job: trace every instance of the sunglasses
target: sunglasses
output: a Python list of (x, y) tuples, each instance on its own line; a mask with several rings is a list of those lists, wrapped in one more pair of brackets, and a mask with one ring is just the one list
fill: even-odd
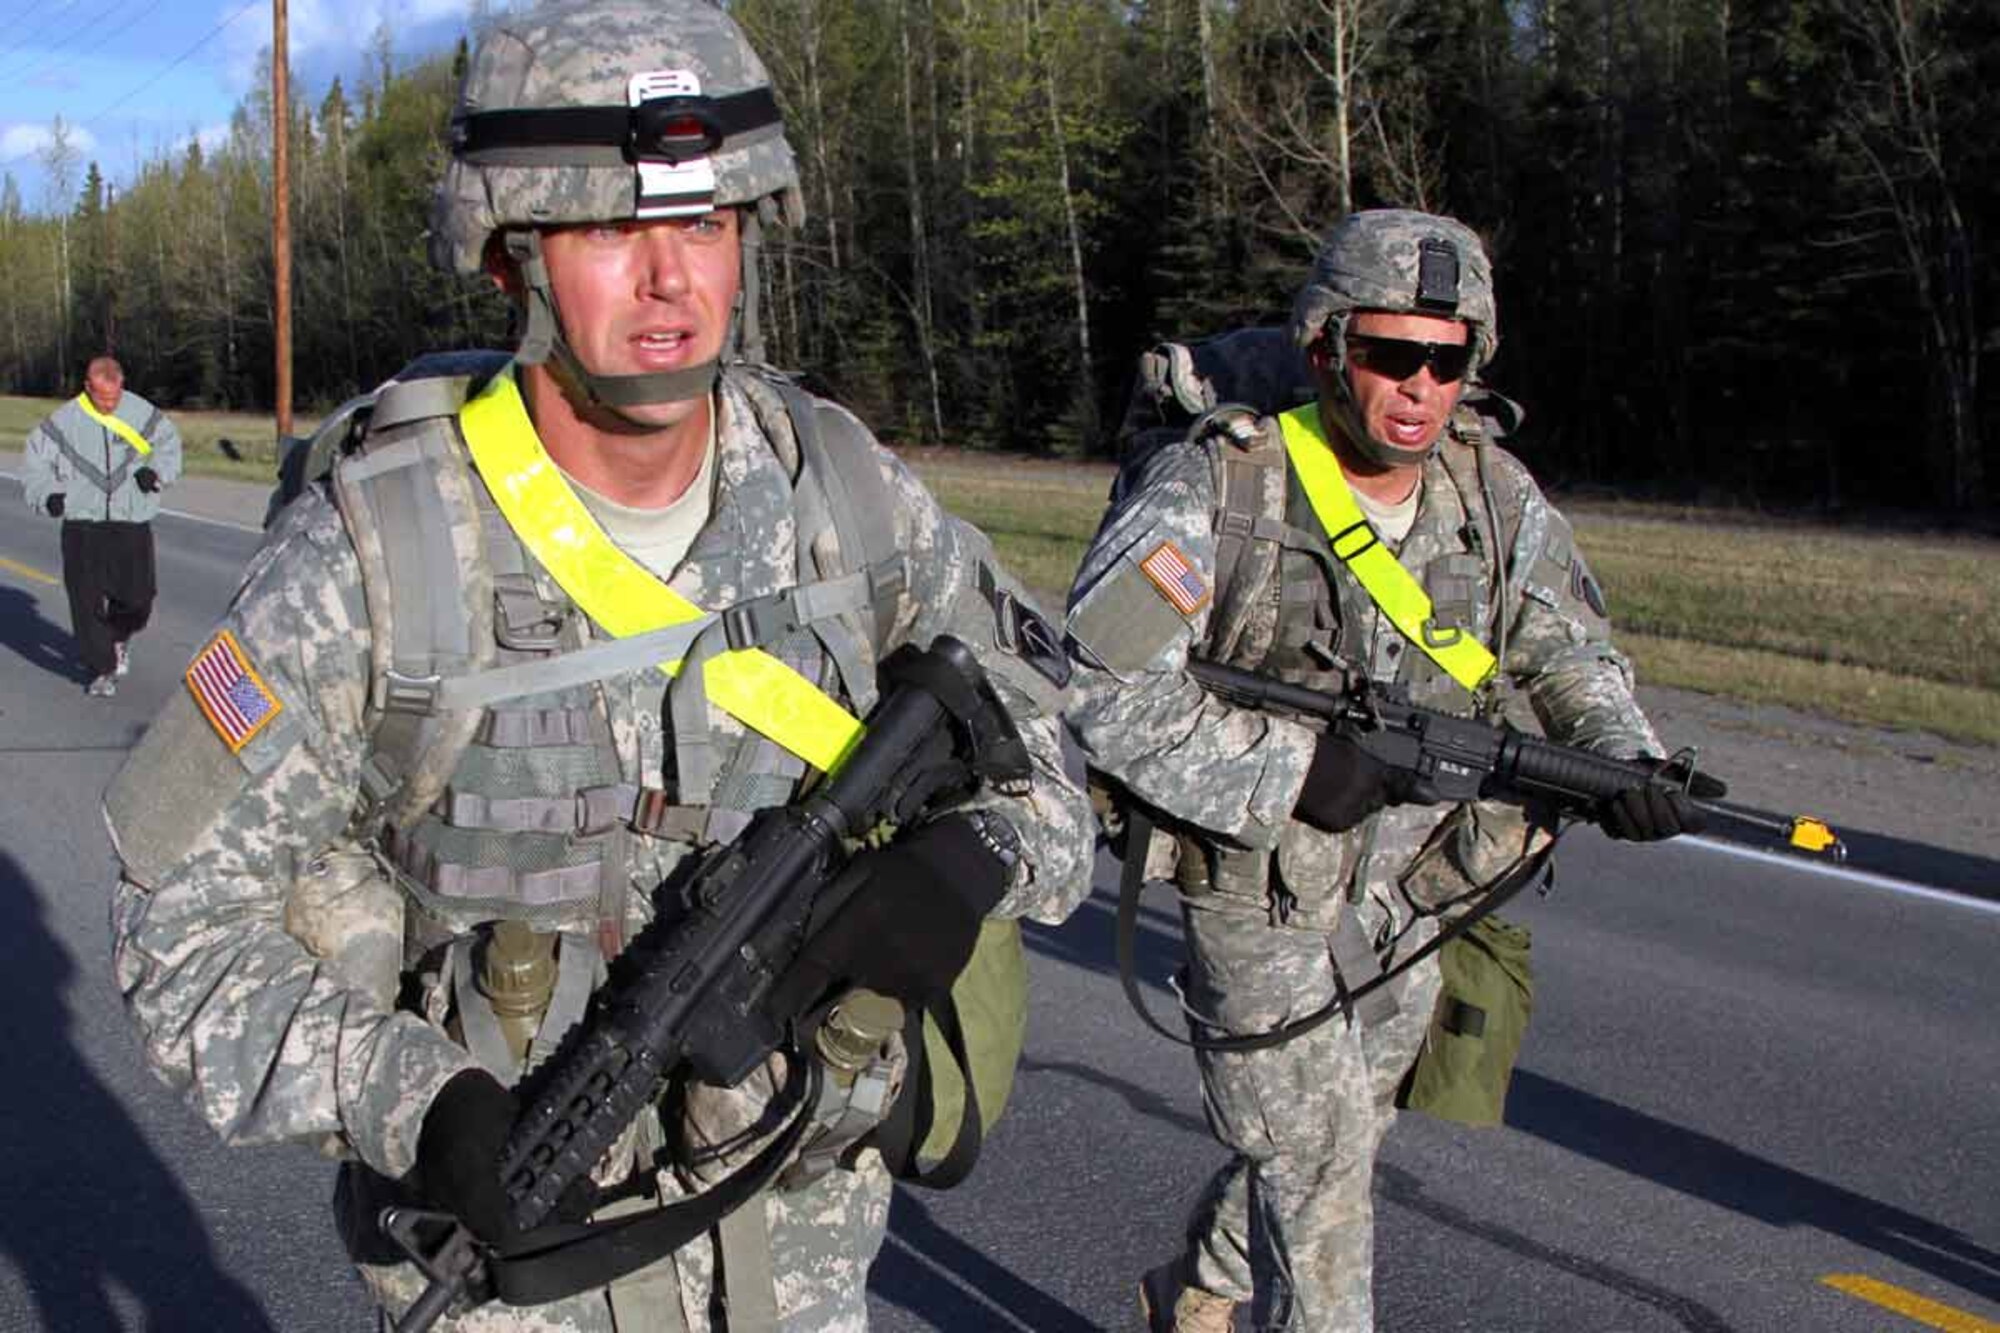
[(1428, 365), (1438, 384), (1448, 384), (1461, 380), (1470, 369), (1474, 350), (1472, 344), (1444, 344), (1351, 333), (1347, 337), (1348, 354), (1352, 363), (1399, 382), (1412, 378)]

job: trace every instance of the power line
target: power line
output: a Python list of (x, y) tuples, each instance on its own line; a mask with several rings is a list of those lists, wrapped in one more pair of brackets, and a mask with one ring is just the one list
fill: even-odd
[[(88, 117), (74, 124), (83, 127), (93, 126), (162, 79), (173, 70), (185, 62), (248, 11), (261, 6), (266, 0), (247, 0), (224, 18), (205, 34), (147, 80), (129, 89), (119, 97)], [(34, 155), (39, 150), (29, 149), (0, 160), (0, 166), (23, 160)]]
[[(78, 25), (68, 38), (29, 54), (24, 62), (0, 75), (0, 82), (20, 82), (29, 76), (58, 63), (57, 58), (66, 52), (79, 48), (93, 40), (98, 35), (94, 29), (129, 0), (112, 0), (109, 4)], [(146, 13), (158, 10), (161, 0), (152, 0)], [(127, 24), (139, 15), (119, 21)], [(23, 48), (16, 46), (16, 54)]]

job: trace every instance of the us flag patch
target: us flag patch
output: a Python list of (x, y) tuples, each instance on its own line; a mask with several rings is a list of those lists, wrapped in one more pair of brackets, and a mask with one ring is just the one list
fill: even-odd
[(194, 659), (184, 676), (196, 703), (232, 752), (240, 752), (244, 745), (283, 710), (283, 704), (260, 679), (230, 631), (222, 629)]
[(1184, 616), (1192, 616), (1208, 603), (1210, 593), (1201, 576), (1172, 541), (1164, 541), (1139, 563), (1139, 567), (1164, 597)]

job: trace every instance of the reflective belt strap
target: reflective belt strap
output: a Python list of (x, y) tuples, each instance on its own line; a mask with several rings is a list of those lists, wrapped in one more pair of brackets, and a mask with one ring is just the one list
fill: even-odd
[(1433, 606), (1425, 590), (1382, 543), (1359, 508), (1327, 440), (1315, 404), (1285, 412), (1279, 418), (1288, 455), (1316, 516), (1325, 530), (1332, 553), (1344, 563), (1396, 628), (1470, 693), (1491, 678), (1497, 664), (1491, 652), (1477, 638), (1456, 626), (1439, 633), (1431, 623)]
[[(705, 613), (625, 554), (607, 537), (548, 456), (529, 419), (512, 376), (499, 375), (461, 409), (459, 423), (474, 460), (504, 517), (526, 546), (584, 612), (617, 639), (701, 618)], [(824, 772), (833, 769), (861, 735), (861, 723), (797, 672), (758, 648), (722, 651), (703, 664), (701, 683), (710, 702)], [(660, 661), (659, 669), (673, 676), (682, 668), (682, 658)]]
[(142, 456), (150, 456), (152, 449), (150, 444), (137, 429), (114, 415), (106, 415), (97, 410), (86, 393), (79, 394), (75, 401), (82, 411), (101, 426), (118, 435)]

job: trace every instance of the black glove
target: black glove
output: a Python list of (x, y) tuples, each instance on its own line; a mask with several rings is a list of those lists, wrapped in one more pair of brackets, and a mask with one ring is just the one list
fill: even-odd
[(66, 492), (56, 492), (47, 496), (44, 503), (47, 513), (54, 518), (60, 518), (64, 515), (66, 504)]
[[(1620, 840), (1640, 842), (1662, 840), (1682, 834), (1698, 834), (1706, 828), (1706, 813), (1694, 804), (1683, 784), (1691, 782), (1685, 769), (1660, 760), (1647, 760), (1657, 776), (1656, 780), (1639, 783), (1599, 802), (1596, 821), (1608, 836)], [(1715, 800), (1726, 794), (1726, 785), (1708, 775), (1696, 772), (1691, 779), (1693, 797)]]
[[(419, 1134), (414, 1182), (425, 1199), (455, 1216), (480, 1240), (499, 1246), (521, 1235), (511, 1222), (509, 1198), (502, 1183), (500, 1161), (519, 1108), (517, 1098), (484, 1069), (464, 1069), (445, 1084), (427, 1110)], [(596, 1188), (588, 1175), (572, 1184), (549, 1215), (549, 1222), (573, 1222), (585, 1219), (595, 1202)]]
[(804, 943), (796, 966), (801, 977), (813, 978), (812, 990), (838, 983), (857, 984), (909, 1003), (920, 1004), (944, 997), (969, 960), (985, 916), (1003, 896), (1011, 873), (1010, 846), (1011, 830), (992, 817), (953, 812), (915, 828), (885, 848), (857, 856), (848, 873), (861, 878), (861, 887)]
[(1324, 832), (1336, 833), (1351, 829), (1390, 804), (1398, 803), (1407, 795), (1405, 777), (1342, 733), (1328, 731), (1319, 739), (1304, 784), (1293, 811), (1295, 817)]
[(149, 494), (158, 493), (161, 485), (158, 473), (149, 466), (140, 466), (133, 474), (134, 480), (140, 491)]

